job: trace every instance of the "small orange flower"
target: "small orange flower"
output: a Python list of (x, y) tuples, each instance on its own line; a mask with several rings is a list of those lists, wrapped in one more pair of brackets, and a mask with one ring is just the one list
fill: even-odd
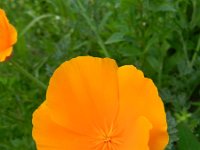
[(46, 95), (46, 99), (40, 107), (33, 113), (33, 137), (36, 142), (37, 148), (39, 150), (163, 150), (168, 142), (168, 138), (166, 116), (161, 98), (159, 97), (157, 89), (151, 80), (144, 77), (143, 73), (132, 65), (128, 65), (120, 67), (117, 66), (114, 60), (107, 58), (98, 58), (87, 56), (81, 56), (65, 62), (56, 70), (51, 79)]
[(5, 61), (7, 57), (9, 57), (12, 53), (13, 49), (12, 46), (16, 43), (17, 39), (17, 33), (15, 29), (9, 22), (4, 11), (1, 8), (0, 10), (0, 62), (1, 62)]

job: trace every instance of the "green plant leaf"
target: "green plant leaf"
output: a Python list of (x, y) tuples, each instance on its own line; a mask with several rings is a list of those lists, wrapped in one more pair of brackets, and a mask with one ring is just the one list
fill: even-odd
[(187, 126), (188, 125), (183, 124), (185, 123), (180, 123), (178, 126), (178, 133), (179, 137), (178, 146), (178, 150), (200, 150), (200, 144), (196, 137), (193, 134)]
[(124, 33), (117, 32), (117, 33), (112, 34), (105, 43), (106, 44), (118, 43), (119, 42), (124, 41)]
[(172, 5), (166, 4), (162, 4), (164, 5), (159, 6), (157, 10), (160, 11), (167, 12), (165, 11), (171, 12), (175, 12), (176, 10)]

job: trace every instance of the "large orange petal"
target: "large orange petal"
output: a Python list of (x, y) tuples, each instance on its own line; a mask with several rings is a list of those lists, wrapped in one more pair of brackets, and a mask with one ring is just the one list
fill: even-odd
[(149, 143), (151, 150), (160, 150), (165, 148), (165, 147), (168, 143), (169, 139), (167, 130), (166, 113), (165, 115), (164, 105), (160, 97), (159, 97), (157, 89), (152, 80), (146, 78), (145, 80), (145, 84), (143, 89), (145, 93), (144, 95), (145, 97), (143, 98), (149, 98), (149, 103), (152, 101), (151, 106), (152, 108), (149, 107), (150, 105), (148, 102), (145, 108), (146, 111), (144, 112), (149, 120), (151, 120), (151, 122), (153, 125), (153, 130), (151, 130), (150, 135), (150, 139)]
[(114, 60), (107, 58), (104, 59), (86, 56), (81, 56), (83, 57), (78, 57), (64, 63), (56, 70), (52, 77), (48, 88), (46, 97), (48, 106), (53, 119), (59, 124), (69, 129), (83, 134), (90, 135), (98, 134), (102, 132), (107, 133), (110, 129), (112, 125), (117, 114), (118, 106), (118, 97), (117, 66)]
[(143, 116), (140, 116), (135, 120), (130, 123), (129, 124), (125, 130), (126, 130), (123, 135), (123, 142), (124, 142), (118, 150), (149, 150), (149, 144), (148, 146), (150, 130), (152, 127), (151, 123)]
[(48, 106), (47, 108), (46, 102), (42, 102), (44, 103), (34, 112), (33, 117), (33, 129), (32, 133), (33, 137), (37, 144), (37, 150), (80, 150), (82, 149), (86, 150), (90, 150), (90, 138), (71, 131), (57, 124), (50, 118), (49, 113)]
[(157, 90), (155, 86), (151, 80), (144, 77), (141, 71), (137, 70), (134, 66), (129, 65), (126, 66), (120, 67), (118, 70), (119, 89), (120, 105), (120, 111), (118, 121), (120, 125), (122, 127), (127, 125), (130, 121), (130, 119), (136, 118), (139, 116), (144, 116), (150, 121), (152, 125), (152, 129), (150, 133), (150, 138), (149, 142), (150, 150), (160, 150), (164, 149), (164, 148), (168, 142), (167, 125), (166, 121), (166, 117), (163, 104), (162, 101), (159, 96)]
[(1, 62), (5, 61), (7, 57), (8, 57), (12, 54), (13, 48), (11, 48), (13, 47), (9, 48), (3, 51), (0, 51), (0, 62)]

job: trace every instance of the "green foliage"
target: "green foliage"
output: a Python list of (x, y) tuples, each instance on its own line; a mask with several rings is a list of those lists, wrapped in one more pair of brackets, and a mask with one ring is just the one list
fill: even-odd
[(180, 138), (178, 142), (178, 150), (187, 150), (191, 149), (191, 150), (195, 149), (196, 150), (200, 150), (200, 142), (197, 141), (197, 140), (190, 130), (185, 124), (181, 123), (178, 128), (179, 128), (179, 134), (178, 134)]
[[(175, 1), (169, 0), (108, 0), (36, 0), (32, 1), (28, 0), (6, 0), (0, 2), (0, 7), (6, 10), (10, 20), (17, 28), (19, 36), (18, 42), (14, 49), (13, 59), (26, 69), (39, 80), (48, 85), (48, 80), (57, 66), (63, 62), (73, 57), (80, 55), (89, 55), (103, 57), (107, 55), (117, 60), (119, 65), (132, 64), (143, 70), (146, 76), (152, 78), (157, 86), (166, 108), (169, 113), (168, 116), (170, 139), (168, 150), (180, 149), (197, 150), (193, 147), (186, 148), (188, 142), (192, 144), (200, 140), (200, 56), (200, 0), (179, 0)], [(45, 98), (45, 91), (17, 71), (13, 65), (9, 61), (0, 64), (0, 150), (34, 150), (35, 147), (31, 137), (31, 117), (33, 112)], [(178, 125), (183, 123), (187, 124), (187, 128)]]
[(174, 147), (175, 141), (176, 143), (179, 139), (177, 133), (178, 132), (177, 128), (177, 124), (175, 118), (170, 114), (172, 113), (168, 112), (167, 115), (168, 130), (169, 136), (169, 140), (168, 147), (165, 149), (170, 150), (171, 150), (175, 149), (175, 145)]

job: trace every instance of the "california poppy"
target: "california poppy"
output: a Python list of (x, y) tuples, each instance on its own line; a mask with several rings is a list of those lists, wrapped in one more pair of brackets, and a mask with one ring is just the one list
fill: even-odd
[(38, 150), (163, 150), (168, 142), (168, 138), (166, 116), (161, 98), (159, 97), (157, 89), (151, 79), (145, 78), (142, 72), (131, 65), (129, 65), (118, 67), (115, 61), (109, 58), (99, 58), (87, 56), (81, 56), (65, 62), (55, 71), (50, 81), (46, 96), (46, 99), (38, 109), (33, 113), (33, 136)]
[(12, 48), (15, 43), (16, 43), (17, 39), (17, 33), (15, 29), (9, 22), (4, 11), (5, 10), (0, 9), (0, 62), (1, 62), (5, 61), (7, 57), (8, 57), (12, 54), (13, 48)]

